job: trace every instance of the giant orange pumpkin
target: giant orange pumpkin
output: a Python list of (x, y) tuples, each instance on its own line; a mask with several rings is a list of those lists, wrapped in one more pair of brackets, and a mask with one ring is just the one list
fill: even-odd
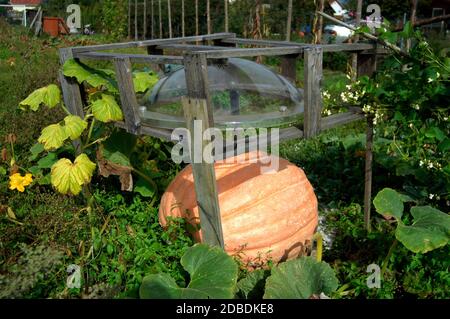
[[(264, 262), (269, 258), (276, 262), (296, 257), (302, 252), (306, 241), (310, 240), (318, 224), (318, 203), (312, 187), (304, 173), (301, 169), (284, 159), (279, 158), (279, 168), (275, 172), (262, 174), (261, 169), (265, 165), (260, 162), (254, 163), (241, 161), (245, 159), (268, 156), (259, 152), (253, 152), (234, 157), (235, 163), (215, 162), (215, 168), (224, 240), (227, 253), (239, 256), (244, 262), (251, 263), (256, 260)], [(166, 225), (168, 216), (185, 218), (192, 224), (199, 224), (199, 213), (196, 199), (191, 164), (179, 173), (169, 186), (161, 200), (159, 214), (159, 219), (162, 226)], [(201, 241), (201, 231), (197, 231), (193, 234), (196, 241)]]

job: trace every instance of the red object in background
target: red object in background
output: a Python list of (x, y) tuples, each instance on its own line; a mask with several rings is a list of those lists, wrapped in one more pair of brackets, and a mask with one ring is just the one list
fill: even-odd
[(65, 22), (62, 18), (56, 17), (44, 17), (43, 20), (43, 31), (51, 36), (56, 37), (60, 35), (61, 34), (68, 34), (69, 32), (68, 28)]
[(11, 5), (33, 5), (31, 6), (38, 5), (39, 5), (44, 1), (40, 0), (12, 0), (10, 1)]

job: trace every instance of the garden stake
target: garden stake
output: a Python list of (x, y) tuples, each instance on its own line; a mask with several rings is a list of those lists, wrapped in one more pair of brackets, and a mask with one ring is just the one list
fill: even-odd
[(369, 232), (371, 231), (370, 221), (371, 203), (372, 179), (372, 173), (373, 151), (373, 136), (374, 132), (373, 127), (373, 116), (368, 114), (367, 119), (366, 146), (365, 165), (365, 180), (364, 203), (364, 222), (366, 230)]

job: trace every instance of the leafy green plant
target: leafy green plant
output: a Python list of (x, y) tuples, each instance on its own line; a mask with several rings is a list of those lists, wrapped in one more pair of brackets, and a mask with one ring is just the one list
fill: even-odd
[(261, 269), (251, 272), (237, 283), (238, 273), (238, 267), (236, 262), (222, 250), (218, 247), (212, 248), (204, 244), (197, 244), (186, 251), (181, 260), (183, 267), (190, 273), (191, 282), (184, 288), (179, 287), (174, 279), (166, 274), (154, 274), (146, 276), (143, 280), (140, 290), (141, 298), (176, 298), (180, 299), (199, 298), (232, 298), (236, 295), (245, 298), (263, 298), (267, 299), (282, 298), (301, 298), (305, 299), (323, 294), (332, 294), (337, 288), (338, 282), (331, 267), (326, 263), (317, 261), (311, 257), (304, 257), (286, 262), (274, 267), (270, 271)]
[[(41, 152), (47, 152), (31, 170), (37, 175), (46, 178), (62, 194), (70, 193), (76, 195), (80, 193), (84, 185), (89, 184), (92, 178), (96, 165), (92, 157), (96, 156), (101, 175), (107, 177), (111, 175), (120, 175), (123, 190), (133, 190), (131, 172), (138, 174), (144, 181), (139, 183), (138, 191), (142, 194), (152, 196), (155, 190), (155, 183), (143, 173), (136, 168), (132, 167), (128, 156), (136, 143), (132, 141), (125, 151), (114, 145), (122, 138), (128, 141), (134, 138), (127, 137), (125, 133), (120, 133), (108, 125), (108, 123), (122, 120), (123, 116), (121, 108), (117, 102), (118, 96), (117, 84), (114, 78), (114, 72), (106, 69), (95, 69), (71, 59), (64, 64), (63, 71), (65, 76), (74, 78), (81, 84), (85, 85), (88, 96), (88, 104), (86, 108), (84, 118), (70, 114), (61, 101), (61, 92), (55, 84), (36, 90), (20, 103), (19, 108), (24, 109), (29, 108), (33, 111), (37, 111), (42, 105), (52, 108), (58, 105), (66, 112), (67, 116), (59, 123), (50, 125), (43, 129), (36, 145), (31, 149), (32, 155), (31, 159), (36, 160)], [(157, 77), (153, 73), (143, 72), (134, 72), (133, 79), (136, 93), (142, 93), (146, 91), (156, 83)], [(73, 150), (68, 146), (68, 142), (77, 140), (81, 143), (78, 148), (79, 154), (75, 154)], [(74, 160), (59, 155), (71, 153)], [(50, 178), (44, 173), (44, 169), (51, 169)], [(151, 191), (143, 192), (142, 188), (147, 188)]]
[(448, 244), (450, 237), (450, 216), (447, 214), (430, 206), (415, 206), (411, 208), (412, 224), (407, 226), (402, 219), (404, 216), (404, 203), (412, 201), (410, 197), (400, 194), (394, 190), (389, 188), (385, 188), (378, 193), (373, 202), (377, 212), (387, 218), (394, 218), (397, 224), (395, 235), (396, 239), (393, 243), (384, 262), (382, 272), (385, 272), (390, 257), (397, 244), (397, 241), (402, 243), (407, 249), (415, 253), (425, 253), (444, 246)]
[(191, 280), (189, 284), (184, 288), (180, 288), (172, 277), (166, 274), (161, 274), (149, 275), (144, 278), (140, 290), (140, 294), (141, 298), (164, 298), (181, 299), (204, 298), (214, 298), (219, 299), (231, 298), (234, 296), (238, 270), (237, 264), (220, 248), (211, 248), (206, 245), (198, 244), (186, 251), (181, 260), (183, 267), (189, 272)]

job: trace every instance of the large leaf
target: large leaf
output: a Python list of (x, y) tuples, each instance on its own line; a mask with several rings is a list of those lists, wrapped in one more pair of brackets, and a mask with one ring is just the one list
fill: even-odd
[(43, 145), (41, 143), (37, 143), (33, 145), (30, 150), (31, 154), (28, 159), (29, 161), (33, 161), (36, 160), (39, 155), (40, 154), (45, 150)]
[(60, 193), (64, 194), (71, 193), (75, 195), (79, 194), (83, 185), (89, 183), (91, 179), (96, 166), (93, 162), (91, 162), (87, 155), (83, 153), (78, 156), (73, 163), (68, 159), (64, 158), (59, 160), (52, 168), (51, 175), (51, 183)]
[(84, 130), (86, 129), (88, 124), (86, 121), (75, 115), (70, 115), (66, 117), (65, 117), (64, 121), (65, 125), (64, 127), (68, 136), (73, 140), (75, 140), (79, 138)]
[(246, 299), (261, 299), (264, 294), (264, 290), (266, 279), (271, 272), (267, 270), (258, 269), (249, 273), (246, 277), (242, 279), (237, 283), (238, 293), (239, 296)]
[(45, 156), (38, 161), (37, 166), (40, 169), (48, 169), (50, 168), (57, 162), (58, 158), (56, 153), (50, 152)]
[(155, 183), (145, 179), (141, 177), (142, 178), (139, 178), (133, 191), (140, 194), (144, 197), (153, 197), (156, 191), (157, 191), (157, 187)]
[(311, 257), (301, 257), (300, 259), (292, 260), (281, 264), (277, 267), (273, 268), (271, 276), (266, 280), (266, 288), (264, 296), (265, 299), (308, 299), (314, 295), (319, 295), (322, 293), (328, 295), (336, 290), (338, 286), (338, 281), (332, 268), (324, 262), (319, 262)]
[(24, 100), (19, 104), (19, 108), (24, 109), (29, 106), (32, 111), (37, 111), (42, 103), (43, 104), (50, 108), (56, 106), (61, 100), (61, 92), (57, 85), (52, 84), (50, 85), (36, 90), (32, 93)]
[(118, 164), (126, 166), (131, 166), (130, 157), (136, 145), (137, 141), (137, 136), (129, 133), (123, 130), (115, 130), (110, 136), (103, 144), (102, 153), (103, 157), (112, 162)]
[(181, 260), (181, 263), (185, 270), (189, 272), (191, 280), (189, 284), (186, 288), (180, 288), (170, 276), (165, 274), (155, 274), (146, 276), (143, 280), (140, 290), (140, 297), (146, 299), (176, 298), (179, 299), (206, 298), (223, 299), (233, 298), (237, 279), (238, 267), (234, 260), (221, 249), (217, 247), (212, 248), (203, 244), (197, 244), (186, 251)]
[(68, 59), (65, 63), (63, 67), (63, 71), (65, 76), (72, 77), (76, 78), (79, 84), (86, 82), (93, 87), (98, 87), (103, 86), (107, 88), (111, 92), (118, 92), (117, 88), (113, 79), (109, 78), (108, 74), (99, 70), (92, 69), (83, 64), (78, 62), (73, 59)]
[(411, 209), (411, 213), (414, 219), (413, 223), (410, 227), (399, 222), (395, 234), (397, 239), (408, 249), (415, 253), (424, 253), (446, 245), (448, 243), (450, 236), (450, 217), (449, 215), (429, 206), (416, 206)]
[(120, 107), (113, 96), (105, 94), (102, 94), (102, 98), (97, 100), (92, 103), (92, 111), (95, 118), (100, 121), (103, 122), (119, 121), (123, 119), (123, 115), (122, 111)]
[(379, 192), (374, 199), (373, 203), (378, 213), (385, 216), (394, 216), (398, 220), (400, 220), (402, 216), (404, 208), (403, 200), (400, 194), (394, 190), (390, 188), (385, 188)]
[(61, 147), (66, 139), (69, 137), (64, 127), (59, 124), (53, 124), (48, 126), (42, 130), (41, 135), (38, 139), (38, 142), (44, 145), (45, 150), (57, 149)]
[(158, 77), (155, 75), (145, 72), (137, 72), (133, 74), (133, 78), (134, 88), (136, 93), (141, 93), (146, 91), (154, 86), (158, 81)]

